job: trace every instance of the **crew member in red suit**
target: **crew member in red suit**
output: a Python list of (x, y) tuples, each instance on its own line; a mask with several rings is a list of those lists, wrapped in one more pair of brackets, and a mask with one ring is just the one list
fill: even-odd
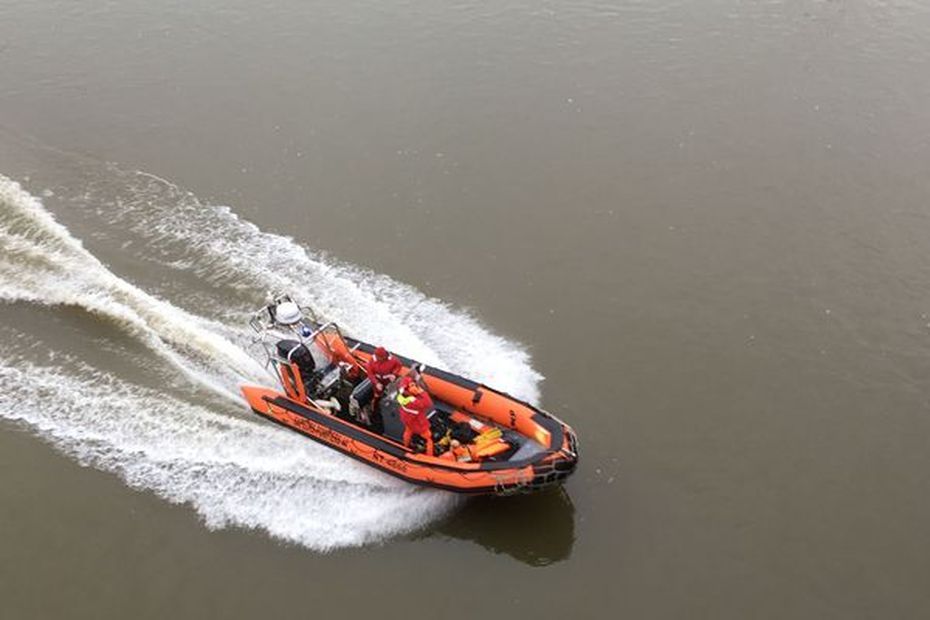
[(426, 454), (433, 457), (433, 443), (428, 416), (433, 411), (433, 402), (429, 394), (416, 383), (408, 377), (402, 383), (397, 399), (401, 407), (400, 416), (405, 428), (403, 438), (404, 446), (410, 448), (413, 435), (418, 435), (426, 441)]
[(374, 392), (372, 404), (372, 409), (376, 411), (379, 402), (385, 388), (399, 377), (402, 366), (401, 362), (384, 348), (379, 346), (375, 350), (365, 367), (367, 376), (372, 385)]

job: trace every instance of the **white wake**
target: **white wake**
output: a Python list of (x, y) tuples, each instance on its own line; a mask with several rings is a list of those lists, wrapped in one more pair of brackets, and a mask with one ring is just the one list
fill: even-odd
[(122, 176), (122, 186), (132, 190), (111, 201), (109, 214), (144, 238), (147, 245), (164, 249), (174, 264), (212, 284), (226, 285), (258, 300), (268, 289), (292, 291), (361, 340), (380, 342), (409, 357), (467, 376), (534, 403), (539, 399), (538, 385), (542, 377), (531, 366), (529, 354), (520, 346), (493, 333), (464, 311), (456, 310), (410, 286), (381, 275), (317, 255), (285, 236), (269, 233), (238, 217), (229, 207), (204, 204), (191, 194), (160, 178), (143, 173), (111, 171)]
[(127, 385), (110, 375), (94, 372), (71, 359), (71, 367), (82, 370), (80, 378), (22, 361), (0, 361), (0, 411), (7, 419), (23, 420), (78, 461), (119, 475), (132, 487), (153, 491), (171, 502), (191, 504), (211, 529), (230, 525), (262, 529), (279, 538), (320, 550), (370, 543), (420, 527), (452, 507), (455, 500), (442, 492), (420, 492), (398, 480), (373, 472), (317, 444), (273, 426), (215, 412), (136, 386)]
[[(117, 474), (134, 487), (151, 490), (170, 501), (190, 504), (210, 527), (238, 526), (264, 529), (274, 536), (320, 550), (369, 543), (418, 528), (452, 509), (457, 500), (445, 493), (415, 489), (294, 434), (251, 418), (236, 405), (216, 410), (141, 386), (60, 354), (54, 366), (43, 366), (13, 355), (0, 356), (0, 417), (23, 421), (78, 460)], [(165, 181), (139, 173), (111, 172), (125, 195), (93, 206), (115, 223), (127, 225), (175, 267), (202, 280), (207, 288), (221, 286), (241, 291), (244, 299), (259, 299), (269, 288), (293, 291), (360, 338), (379, 342), (407, 355), (481, 380), (530, 400), (537, 399), (539, 379), (522, 347), (489, 332), (475, 319), (392, 279), (321, 258), (285, 237), (266, 233), (237, 217), (229, 208), (206, 205)], [(75, 307), (103, 318), (146, 345), (156, 357), (196, 385), (240, 403), (236, 388), (244, 381), (268, 383), (265, 372), (241, 346), (247, 336), (239, 324), (246, 306), (223, 315), (219, 303), (211, 320), (150, 294), (114, 273), (83, 246), (36, 198), (11, 179), (0, 176), (0, 301)]]

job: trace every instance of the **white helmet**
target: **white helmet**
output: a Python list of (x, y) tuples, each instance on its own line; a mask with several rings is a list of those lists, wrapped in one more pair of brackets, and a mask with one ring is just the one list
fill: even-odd
[(302, 314), (300, 309), (295, 302), (286, 301), (277, 305), (275, 309), (275, 318), (277, 322), (286, 325), (292, 325), (300, 321), (302, 317)]

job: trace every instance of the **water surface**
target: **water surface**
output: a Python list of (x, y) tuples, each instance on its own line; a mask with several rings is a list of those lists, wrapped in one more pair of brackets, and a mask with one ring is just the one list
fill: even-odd
[[(920, 618), (930, 614), (928, 405), (930, 125), (930, 10), (920, 2), (440, 2), (94, 2), (0, 2), (0, 525), (0, 604), (8, 617), (275, 617), (427, 613), (472, 618), (477, 608), (535, 617)], [(232, 398), (238, 381), (262, 377), (250, 361), (244, 319), (269, 288), (294, 288), (353, 333), (533, 399), (574, 425), (582, 440), (582, 466), (562, 491), (511, 500), (468, 501), (406, 486), (252, 417)]]

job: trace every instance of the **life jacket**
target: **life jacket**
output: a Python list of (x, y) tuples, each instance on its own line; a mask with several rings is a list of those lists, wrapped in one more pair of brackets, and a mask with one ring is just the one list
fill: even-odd
[(449, 461), (466, 462), (472, 462), (474, 459), (468, 446), (460, 445), (461, 446), (450, 447), (444, 452), (440, 456), (439, 458)]
[(502, 432), (497, 427), (478, 436), (473, 444), (463, 443), (456, 445), (450, 445), (449, 449), (443, 454), (441, 458), (463, 462), (479, 461), (502, 453), (510, 449), (510, 445), (502, 439)]

